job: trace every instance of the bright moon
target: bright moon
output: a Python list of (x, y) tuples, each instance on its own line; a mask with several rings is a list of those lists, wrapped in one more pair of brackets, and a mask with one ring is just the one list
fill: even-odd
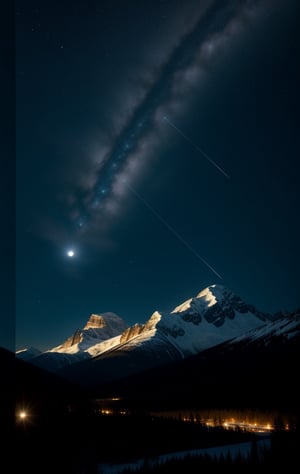
[(73, 250), (69, 250), (67, 253), (68, 257), (73, 257), (75, 255)]

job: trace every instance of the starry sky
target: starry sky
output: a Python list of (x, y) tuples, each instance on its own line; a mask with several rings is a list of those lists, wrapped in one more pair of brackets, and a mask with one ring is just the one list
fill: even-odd
[(115, 312), (129, 324), (146, 321), (154, 310), (168, 311), (212, 283), (222, 284), (262, 311), (295, 310), (300, 304), (299, 266), (299, 155), (299, 82), (299, 8), (295, 0), (200, 1), (196, 0), (101, 0), (49, 1), (17, 0), (15, 5), (16, 31), (16, 349), (32, 346), (45, 350), (62, 342), (85, 323), (91, 313)]

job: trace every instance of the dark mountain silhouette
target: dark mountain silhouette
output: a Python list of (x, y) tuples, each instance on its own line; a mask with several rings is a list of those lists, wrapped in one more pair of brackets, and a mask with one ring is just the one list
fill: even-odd
[[(283, 331), (270, 337), (270, 333), (266, 332), (259, 337), (252, 338), (254, 331), (243, 338), (237, 338), (201, 352), (195, 355), (179, 361), (124, 378), (116, 382), (98, 387), (98, 393), (105, 397), (120, 397), (122, 402), (132, 406), (150, 406), (155, 409), (169, 409), (181, 407), (213, 408), (248, 408), (277, 409), (299, 411), (299, 404), (300, 394), (297, 374), (300, 356), (300, 326), (299, 314), (290, 317), (290, 321), (297, 322), (297, 330), (294, 330), (293, 337)], [(282, 321), (283, 326), (287, 325), (285, 317)]]

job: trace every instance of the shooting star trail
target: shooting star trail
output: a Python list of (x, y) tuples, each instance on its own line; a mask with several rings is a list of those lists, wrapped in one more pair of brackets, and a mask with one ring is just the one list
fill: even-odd
[(223, 280), (222, 276), (218, 272), (201, 256), (195, 250), (165, 219), (138, 193), (135, 189), (126, 182), (124, 182), (125, 186), (141, 201), (160, 222), (180, 241), (186, 248), (212, 271), (219, 279)]
[(163, 119), (166, 122), (180, 134), (187, 141), (199, 152), (219, 171), (228, 179), (230, 179), (230, 177), (220, 166), (201, 149), (186, 135), (174, 124), (169, 120), (167, 116), (164, 116)]

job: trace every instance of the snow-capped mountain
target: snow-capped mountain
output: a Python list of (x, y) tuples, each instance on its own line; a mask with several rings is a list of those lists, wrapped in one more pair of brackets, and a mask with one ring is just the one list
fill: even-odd
[(233, 338), (261, 325), (266, 321), (270, 321), (272, 316), (258, 311), (251, 305), (246, 304), (243, 300), (221, 285), (212, 285), (202, 291), (195, 297), (184, 302), (168, 313), (154, 312), (148, 321), (144, 324), (137, 324), (125, 330), (121, 336), (119, 346), (115, 346), (116, 351), (122, 351), (150, 343), (154, 345), (170, 345), (183, 357), (194, 354), (227, 340)]
[(120, 317), (113, 313), (109, 312), (100, 314), (91, 314), (86, 324), (83, 329), (78, 329), (64, 342), (60, 345), (44, 352), (36, 350), (25, 350), (16, 352), (16, 356), (28, 361), (36, 365), (55, 371), (64, 366), (83, 360), (88, 359), (113, 347), (120, 343), (120, 338), (127, 325)]
[(145, 325), (137, 325), (127, 330), (121, 337), (121, 342), (131, 345), (144, 344), (146, 340), (150, 340), (154, 343), (162, 340), (171, 343), (180, 354), (184, 357), (198, 352), (244, 333), (250, 329), (255, 328), (272, 319), (272, 316), (258, 311), (251, 305), (247, 304), (239, 297), (226, 288), (220, 285), (212, 285), (200, 292), (197, 296), (182, 303), (169, 313), (161, 313), (156, 310)]
[(114, 340), (114, 346), (108, 340), (106, 349), (94, 356), (91, 360), (69, 368), (63, 372), (72, 378), (83, 377), (87, 383), (101, 383), (112, 378), (126, 375), (185, 358), (232, 339), (261, 326), (265, 323), (273, 320), (272, 316), (258, 311), (251, 305), (247, 304), (239, 297), (226, 288), (220, 285), (211, 285), (192, 298), (184, 302), (168, 313), (155, 311), (145, 324), (137, 324), (123, 332), (118, 341)]
[[(130, 327), (114, 313), (92, 314), (83, 329), (78, 330), (62, 344), (34, 357), (29, 361), (37, 365), (55, 371), (76, 381), (84, 382), (89, 385), (99, 385), (107, 381), (187, 358), (228, 342), (258, 337), (262, 333), (271, 334), (281, 329), (284, 323), (279, 323), (280, 314), (273, 316), (259, 311), (228, 289), (220, 285), (210, 285), (195, 296), (180, 304), (169, 312), (155, 311), (145, 323), (137, 323)], [(292, 328), (294, 323), (290, 319), (288, 325)]]
[(76, 330), (75, 333), (62, 344), (49, 350), (48, 352), (71, 354), (75, 354), (81, 352), (86, 352), (91, 355), (95, 355), (102, 351), (102, 346), (98, 347), (105, 341), (111, 340), (111, 348), (114, 344), (114, 339), (117, 344), (119, 341), (118, 336), (120, 337), (124, 330), (127, 329), (127, 324), (120, 317), (113, 313), (107, 312), (100, 315), (96, 314), (91, 314), (84, 328)]

